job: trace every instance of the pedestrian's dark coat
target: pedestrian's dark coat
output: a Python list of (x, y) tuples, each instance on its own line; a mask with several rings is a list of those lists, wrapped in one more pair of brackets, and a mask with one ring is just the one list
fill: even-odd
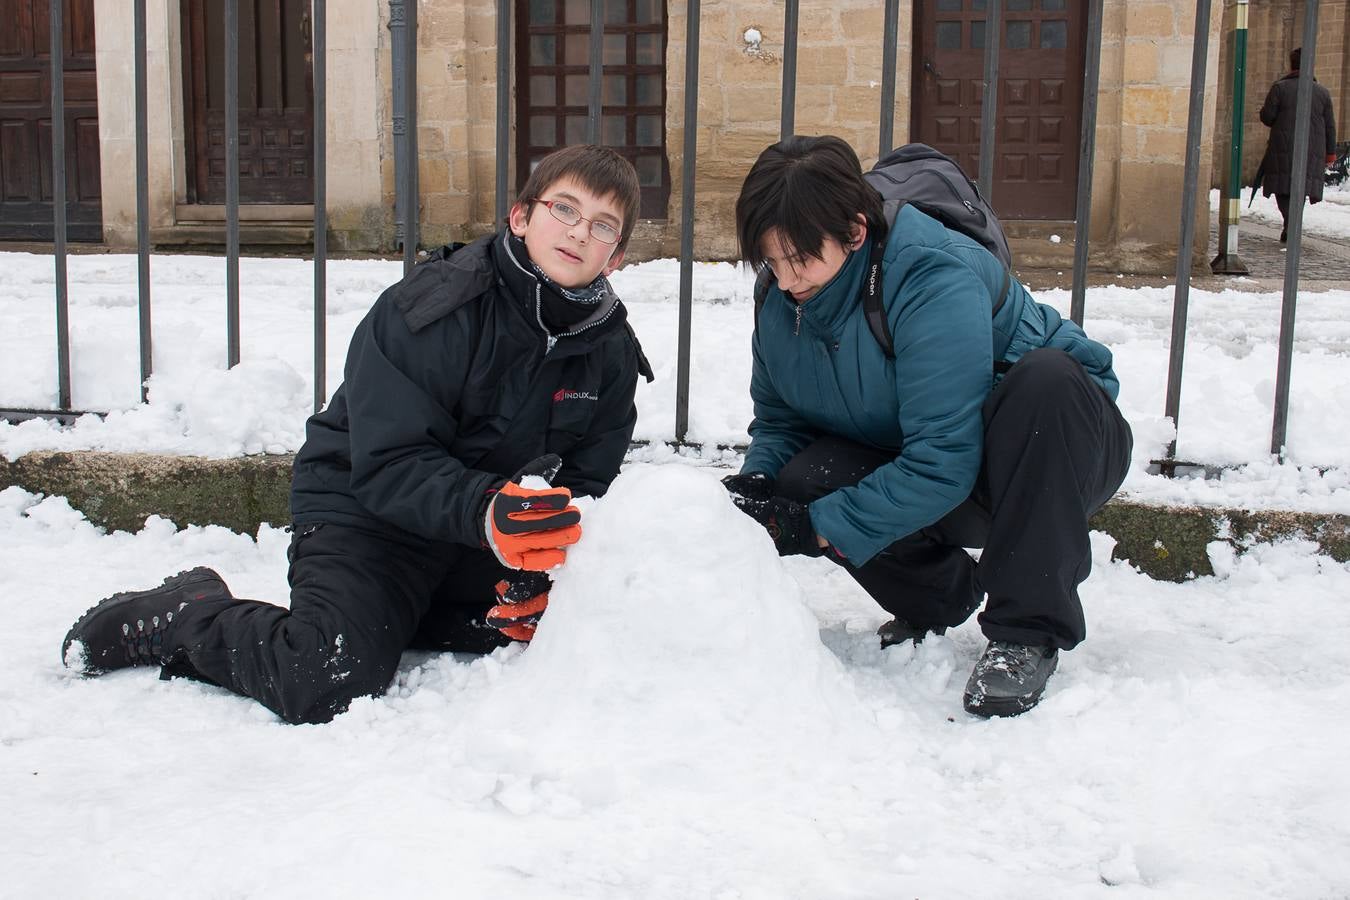
[(455, 250), (448, 247), (385, 291), (353, 333), (343, 383), (327, 408), (309, 419), (306, 440), (295, 462), (291, 501), (295, 523), (330, 522), (387, 532), (392, 528), (430, 540), (478, 546), (480, 509), (486, 492), (527, 462), (545, 453), (559, 453), (564, 464), (554, 482), (582, 495), (601, 496), (617, 474), (637, 419), (634, 398), (637, 375), (651, 375), (618, 298), (608, 292), (593, 315), (560, 336), (549, 336), (539, 315), (541, 281), (504, 231)]
[[(1265, 156), (1262, 163), (1263, 178), (1262, 182), (1263, 196), (1292, 194), (1291, 181), (1299, 72), (1293, 72), (1277, 81), (1271, 88), (1260, 111), (1261, 121), (1271, 129)], [(1335, 154), (1336, 136), (1334, 116), (1330, 95), (1327, 89), (1314, 81), (1312, 88), (1305, 194), (1313, 203), (1322, 201), (1326, 156)]]

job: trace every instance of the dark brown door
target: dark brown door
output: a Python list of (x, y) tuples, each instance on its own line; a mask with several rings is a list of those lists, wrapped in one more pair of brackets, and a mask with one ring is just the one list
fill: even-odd
[[(0, 0), (0, 240), (53, 240), (53, 219), (51, 153), (50, 8), (47, 0)], [(101, 241), (101, 190), (95, 68), (93, 0), (66, 0), (63, 10), (64, 36), (65, 154), (67, 238), (79, 241)]]
[[(604, 0), (601, 143), (625, 155), (636, 167), (641, 191), (640, 214), (641, 218), (666, 218), (671, 183), (666, 148), (665, 107), (665, 59), (667, 22), (665, 0)], [(518, 188), (541, 157), (554, 149), (587, 142), (591, 0), (516, 0), (517, 44), (518, 124)]]
[[(1070, 219), (1074, 217), (1084, 64), (1084, 4), (1075, 0), (1004, 0), (992, 205), (1000, 217), (1011, 219)], [(911, 131), (914, 138), (954, 156), (973, 179), (978, 175), (985, 34), (986, 0), (915, 0), (914, 104)]]
[[(239, 118), (240, 202), (260, 204), (305, 204), (313, 202), (312, 159), (313, 107), (309, 0), (240, 0)], [(189, 128), (190, 201), (205, 204), (225, 203), (225, 141), (224, 0), (182, 0), (186, 120)]]

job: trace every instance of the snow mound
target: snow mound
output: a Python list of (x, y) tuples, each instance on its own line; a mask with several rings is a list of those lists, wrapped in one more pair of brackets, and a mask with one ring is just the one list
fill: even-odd
[(805, 605), (798, 584), (785, 570), (763, 528), (734, 507), (713, 474), (692, 467), (662, 466), (631, 470), (616, 479), (608, 495), (584, 512), (582, 538), (556, 576), (549, 607), (533, 642), (493, 688), (492, 709), (509, 709), (520, 724), (514, 735), (536, 751), (550, 752), (581, 744), (617, 758), (663, 759), (677, 753), (687, 766), (692, 743), (703, 749), (741, 750), (776, 733), (827, 739), (844, 720), (868, 721), (840, 661), (821, 643), (818, 621)]

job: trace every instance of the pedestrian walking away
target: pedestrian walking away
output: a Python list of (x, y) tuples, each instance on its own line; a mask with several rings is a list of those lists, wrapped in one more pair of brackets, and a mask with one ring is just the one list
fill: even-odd
[(1284, 223), (1280, 237), (1281, 244), (1287, 242), (1288, 220), (1291, 198), (1295, 196), (1315, 204), (1323, 199), (1326, 167), (1336, 162), (1336, 133), (1333, 107), (1329, 91), (1314, 79), (1310, 110), (1306, 175), (1302, 191), (1295, 191), (1292, 182), (1293, 158), (1296, 124), (1297, 94), (1301, 63), (1301, 48), (1296, 48), (1289, 54), (1290, 72), (1277, 80), (1268, 93), (1260, 111), (1260, 119), (1270, 130), (1267, 147), (1260, 166), (1262, 194), (1267, 197), (1274, 195)]

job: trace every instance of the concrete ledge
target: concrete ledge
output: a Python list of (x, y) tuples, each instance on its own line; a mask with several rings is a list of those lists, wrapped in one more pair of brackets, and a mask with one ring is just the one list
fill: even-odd
[[(187, 457), (91, 452), (43, 452), (28, 454), (11, 463), (0, 457), (0, 489), (14, 485), (33, 493), (64, 496), (94, 524), (113, 530), (138, 531), (148, 515), (159, 515), (181, 526), (215, 524), (252, 535), (262, 523), (287, 525), (292, 456), (284, 455), (215, 460)], [(1175, 581), (1213, 574), (1206, 548), (1211, 541), (1225, 540), (1240, 552), (1252, 544), (1297, 536), (1316, 542), (1323, 552), (1340, 562), (1350, 560), (1350, 515), (1189, 507), (1155, 506), (1116, 498), (1092, 519), (1091, 526), (1116, 538), (1115, 558), (1127, 560), (1153, 578)]]

